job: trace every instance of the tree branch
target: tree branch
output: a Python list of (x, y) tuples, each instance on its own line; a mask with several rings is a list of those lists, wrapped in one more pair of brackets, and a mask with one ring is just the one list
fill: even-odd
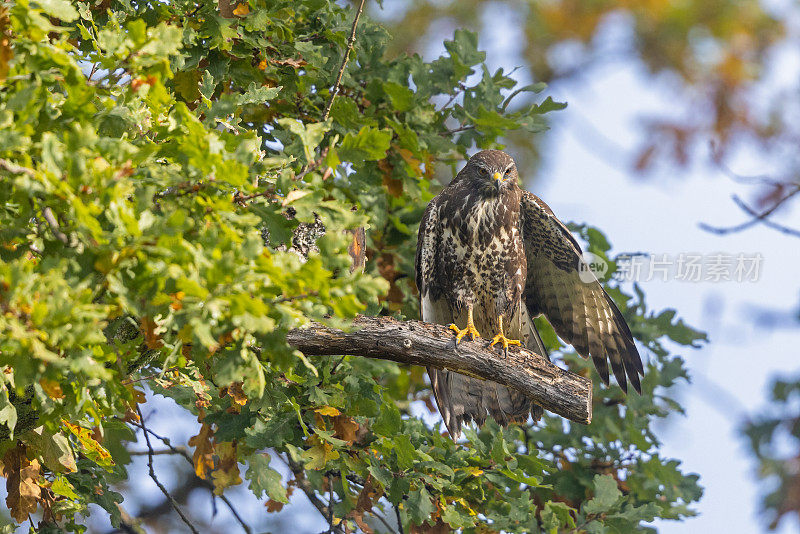
[[(330, 514), (328, 508), (320, 498), (316, 495), (316, 491), (308, 480), (305, 475), (304, 467), (300, 464), (292, 460), (287, 452), (286, 459), (279, 455), (277, 457), (286, 462), (293, 474), (298, 487), (305, 493), (311, 504), (315, 506), (323, 517), (327, 520)], [(332, 525), (333, 534), (343, 534), (343, 530), (338, 525)]]
[(361, 316), (354, 321), (355, 330), (346, 332), (315, 323), (307, 328), (290, 330), (286, 341), (308, 355), (331, 355), (346, 354), (446, 369), (512, 387), (520, 391), (544, 408), (570, 420), (584, 424), (590, 423), (592, 415), (592, 387), (591, 380), (560, 368), (541, 356), (529, 350), (512, 348), (507, 357), (487, 347), (485, 341), (464, 341), (455, 348), (453, 333), (444, 326), (416, 321), (399, 321), (386, 317), (378, 318)]
[(791, 191), (776, 201), (771, 207), (760, 213), (749, 206), (736, 195), (732, 198), (739, 208), (753, 218), (738, 225), (730, 227), (716, 227), (703, 222), (699, 224), (700, 228), (711, 233), (723, 235), (742, 231), (759, 223), (795, 237), (800, 237), (800, 231), (776, 223), (768, 219), (776, 210), (797, 194), (800, 193), (800, 186), (795, 186)]
[[(191, 466), (194, 467), (194, 462), (186, 447), (180, 446), (173, 446), (169, 438), (157, 434), (145, 426), (142, 418), (141, 424), (128, 420), (127, 423), (142, 429), (145, 434), (149, 434), (158, 439), (169, 448), (166, 450), (152, 451), (128, 451), (132, 455), (140, 455), (146, 453), (155, 455), (160, 454), (175, 454), (184, 457)], [(224, 494), (218, 496), (226, 505), (244, 530), (246, 534), (251, 534), (252, 530), (244, 521), (228, 498)], [(201, 485), (213, 492), (213, 487), (205, 480), (196, 477), (200, 481)]]
[(167, 499), (174, 510), (175, 510), (182, 520), (189, 528), (193, 534), (200, 534), (185, 515), (178, 505), (178, 504), (159, 480), (156, 475), (153, 464), (153, 449), (151, 445), (147, 428), (145, 427), (144, 418), (138, 404), (137, 406), (137, 410), (140, 420), (148, 451), (148, 466), (150, 476)]
[(342, 78), (349, 59), (349, 55), (354, 46), (356, 35), (357, 24), (362, 13), (365, 2), (365, 0), (360, 0), (358, 8), (352, 24), (351, 33), (349, 37), (347, 46), (342, 63), (338, 72), (337, 77), (331, 92), (329, 100), (324, 110), (322, 118), (322, 123), (328, 119), (335, 97), (337, 96)]

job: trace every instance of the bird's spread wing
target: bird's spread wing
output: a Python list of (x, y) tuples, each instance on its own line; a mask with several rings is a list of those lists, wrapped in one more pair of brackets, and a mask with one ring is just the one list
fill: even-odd
[(626, 374), (637, 393), (641, 391), (639, 374), (643, 375), (642, 362), (629, 328), (616, 305), (590, 271), (582, 258), (581, 248), (573, 236), (543, 201), (525, 190), (522, 197), (521, 216), (522, 233), (527, 259), (527, 277), (523, 298), (532, 317), (543, 313), (559, 336), (572, 345), (584, 358), (591, 356), (598, 372), (605, 383), (609, 380), (608, 361), (621, 388), (627, 392)]

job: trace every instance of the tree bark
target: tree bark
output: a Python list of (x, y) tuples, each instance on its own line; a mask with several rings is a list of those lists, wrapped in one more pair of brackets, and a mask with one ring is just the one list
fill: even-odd
[(517, 347), (511, 347), (506, 358), (499, 349), (488, 348), (486, 340), (469, 341), (463, 340), (456, 348), (453, 333), (444, 326), (416, 321), (399, 321), (386, 317), (361, 317), (354, 321), (354, 330), (347, 332), (315, 323), (309, 327), (290, 330), (286, 341), (308, 355), (353, 355), (445, 369), (512, 387), (520, 391), (544, 408), (569, 420), (584, 424), (590, 423), (592, 415), (592, 384), (590, 379), (564, 370), (532, 351)]
[(225, 18), (233, 18), (233, 11), (234, 7), (232, 1), (233, 0), (218, 0), (218, 8), (220, 15)]

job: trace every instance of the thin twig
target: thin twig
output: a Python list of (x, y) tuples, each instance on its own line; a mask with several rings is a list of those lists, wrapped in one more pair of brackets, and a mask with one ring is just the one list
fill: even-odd
[(142, 456), (151, 454), (154, 455), (182, 455), (186, 454), (186, 449), (182, 447), (175, 448), (174, 447), (165, 449), (149, 451), (128, 451), (128, 454), (132, 456)]
[[(758, 221), (768, 227), (789, 235), (800, 238), (800, 230), (788, 227), (764, 218), (760, 216), (757, 212), (735, 196), (734, 200), (740, 208), (752, 216), (757, 218)], [(799, 187), (796, 191), (788, 196), (793, 196), (800, 191)], [(782, 204), (788, 197), (780, 201)]]
[(330, 475), (328, 478), (329, 493), (328, 510), (328, 519), (329, 527), (328, 534), (332, 534), (334, 525), (333, 524), (334, 515), (333, 514), (333, 506), (334, 502), (333, 491), (333, 486)]
[(475, 125), (468, 125), (466, 126), (462, 126), (457, 128), (446, 130), (444, 131), (439, 134), (443, 136), (452, 135), (452, 134), (466, 131), (473, 130), (475, 129)]
[(398, 524), (399, 534), (405, 534), (403, 525), (399, 509), (399, 504), (394, 506)]
[[(306, 477), (303, 466), (292, 460), (288, 455), (285, 459), (281, 455), (277, 455), (290, 469), (294, 475), (297, 486), (305, 493), (311, 504), (315, 506), (323, 517), (327, 520), (329, 513), (328, 508), (320, 498), (316, 494), (315, 490)], [(333, 526), (333, 532), (337, 534), (343, 534), (343, 530), (338, 526)]]
[[(183, 447), (176, 447), (172, 445), (169, 438), (157, 434), (143, 425), (129, 420), (126, 422), (143, 430), (145, 434), (149, 434), (164, 443), (172, 453), (182, 456), (186, 459), (188, 463), (194, 467), (194, 463), (187, 450)], [(250, 528), (241, 517), (233, 505), (225, 495), (219, 495), (218, 497), (224, 502), (240, 525), (247, 534), (252, 534), (252, 530)]]
[(369, 511), (371, 515), (376, 518), (387, 528), (387, 532), (394, 534), (396, 532), (395, 530), (382, 515), (379, 514), (373, 509)]
[(8, 160), (4, 159), (0, 159), (0, 168), (7, 170), (9, 172), (16, 174), (25, 174), (34, 178), (35, 174), (35, 170), (29, 168), (20, 166)]
[(233, 202), (240, 205), (245, 206), (247, 202), (253, 199), (260, 197), (273, 197), (276, 191), (272, 188), (266, 190), (261, 192), (248, 195), (243, 195), (238, 190), (234, 195)]
[(142, 428), (148, 450), (148, 466), (150, 476), (167, 499), (171, 506), (194, 534), (199, 534), (198, 530), (191, 523), (181, 510), (178, 504), (163, 485), (158, 479), (155, 473), (153, 462), (154, 451), (150, 442), (149, 435), (144, 422), (144, 417), (138, 404), (137, 406), (137, 410), (141, 423), (141, 428)]
[(127, 385), (159, 377), (161, 377), (168, 372), (176, 370), (180, 368), (179, 366), (173, 366), (157, 373), (135, 379), (126, 379), (121, 382), (123, 385)]
[(309, 164), (304, 166), (298, 174), (291, 179), (296, 181), (301, 179), (308, 173), (320, 166), (327, 155), (329, 149), (326, 146), (321, 152), (319, 157), (315, 160)]
[(734, 201), (738, 207), (753, 217), (753, 218), (740, 224), (730, 227), (716, 227), (703, 222), (699, 224), (700, 228), (706, 231), (720, 235), (724, 235), (739, 232), (760, 223), (786, 233), (800, 237), (800, 231), (789, 228), (767, 220), (776, 210), (794, 196), (800, 192), (800, 186), (797, 186), (790, 192), (779, 199), (769, 208), (763, 212), (759, 213), (749, 206), (736, 195), (732, 196)]
[(338, 72), (337, 78), (331, 92), (329, 100), (323, 112), (322, 121), (326, 121), (328, 118), (335, 98), (338, 93), (343, 75), (349, 59), (349, 54), (353, 49), (355, 41), (357, 25), (365, 4), (365, 0), (360, 0), (360, 2), (355, 16), (353, 22), (349, 39), (342, 63)]
[(69, 246), (69, 237), (60, 230), (58, 221), (56, 219), (50, 207), (44, 207), (42, 211), (43, 217), (50, 227), (54, 235), (64, 244)]
[(440, 112), (446, 109), (453, 103), (456, 98), (466, 90), (466, 86), (462, 83), (459, 83), (459, 87), (454, 93), (451, 97), (437, 112)]

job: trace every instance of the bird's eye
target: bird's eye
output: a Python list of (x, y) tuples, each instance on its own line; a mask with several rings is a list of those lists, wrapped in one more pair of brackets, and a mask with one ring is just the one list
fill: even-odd
[(509, 175), (511, 171), (511, 167), (510, 167), (505, 170), (505, 175)]

